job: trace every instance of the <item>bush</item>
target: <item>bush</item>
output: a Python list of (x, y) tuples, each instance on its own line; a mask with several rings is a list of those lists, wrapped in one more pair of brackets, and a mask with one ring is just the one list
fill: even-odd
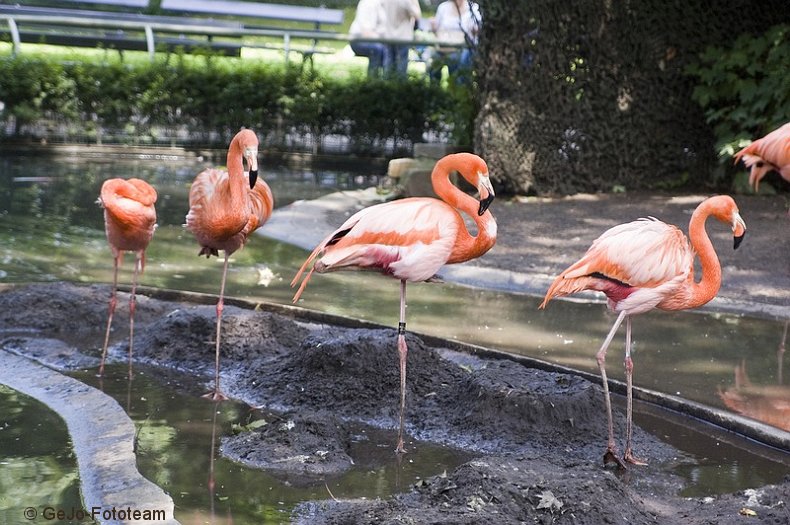
[(698, 62), (687, 67), (687, 72), (698, 80), (698, 84), (694, 89), (692, 97), (703, 109), (708, 122), (712, 127), (716, 136), (718, 153), (721, 160), (726, 161), (738, 150), (753, 140), (762, 136), (790, 120), (790, 35), (790, 24), (772, 26), (761, 35), (742, 34), (728, 47), (709, 47), (701, 55)]
[(28, 125), (46, 118), (77, 136), (82, 135), (106, 141), (190, 142), (197, 144), (224, 145), (241, 126), (251, 127), (268, 140), (267, 147), (288, 145), (293, 150), (294, 137), (300, 137), (304, 146), (318, 152), (326, 135), (337, 134), (348, 136), (352, 151), (368, 153), (396, 152), (405, 151), (427, 134), (458, 139), (470, 133), (472, 116), (458, 108), (459, 95), (432, 85), (420, 78), (387, 82), (353, 75), (340, 79), (307, 68), (210, 57), (198, 58), (177, 53), (152, 63), (105, 62), (96, 64), (78, 59), (63, 62), (43, 56), (35, 58), (13, 57), (0, 58), (0, 99), (6, 106), (1, 118), (16, 122), (15, 135), (34, 135), (42, 132)]

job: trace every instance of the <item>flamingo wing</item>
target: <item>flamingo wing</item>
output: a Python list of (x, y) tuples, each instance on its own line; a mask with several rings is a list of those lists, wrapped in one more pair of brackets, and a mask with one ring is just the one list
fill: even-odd
[(677, 227), (669, 225), (651, 217), (619, 225), (608, 230), (596, 239), (583, 257), (560, 274), (551, 285), (541, 306), (542, 308), (552, 298), (590, 289), (603, 291), (611, 298), (619, 292), (625, 296), (635, 289), (652, 288), (686, 277), (692, 269), (693, 253), (686, 237)]
[(297, 273), (292, 282), (293, 287), (311, 263), (320, 257), (303, 281), (293, 300), (297, 300), (314, 270), (324, 272), (342, 269), (368, 269), (381, 271), (397, 278), (412, 281), (429, 280), (448, 259), (463, 221), (457, 211), (442, 201), (430, 198), (410, 198), (397, 201), (375, 205), (357, 212), (323, 240), (313, 251)]
[(734, 156), (735, 163), (742, 159), (745, 166), (750, 169), (749, 183), (757, 190), (760, 179), (772, 169), (776, 169), (786, 180), (790, 181), (790, 123), (788, 123), (761, 138), (756, 140), (746, 147), (737, 152)]
[(247, 223), (242, 231), (246, 238), (250, 234), (265, 223), (271, 216), (274, 204), (274, 198), (271, 190), (267, 183), (258, 179), (254, 187), (249, 191), (250, 201), (250, 215)]
[(157, 198), (157, 194), (154, 188), (144, 181), (137, 179), (126, 180), (117, 178), (108, 180), (103, 183), (100, 195), (100, 201), (105, 211), (105, 226), (108, 239), (111, 245), (118, 250), (138, 251), (146, 248), (153, 235), (156, 219), (155, 203)]

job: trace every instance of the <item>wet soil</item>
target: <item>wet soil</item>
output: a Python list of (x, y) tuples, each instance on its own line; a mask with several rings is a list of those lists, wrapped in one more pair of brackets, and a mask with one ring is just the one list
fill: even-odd
[[(304, 523), (688, 523), (693, 524), (790, 523), (790, 475), (780, 484), (728, 495), (688, 499), (677, 495), (686, 482), (672, 472), (680, 464), (692, 464), (695, 460), (637, 427), (634, 436), (635, 452), (650, 463), (645, 467), (633, 467), (624, 473), (601, 465), (606, 432), (600, 385), (574, 375), (541, 371), (512, 360), (473, 356), (408, 333), (407, 448), (420, 446), (417, 438), (464, 450), (474, 458), (451, 472), (421, 481), (405, 493), (382, 501), (321, 501), (302, 504), (294, 513), (294, 521)], [(351, 323), (330, 324), (296, 309), (243, 308), (229, 303), (224, 310), (222, 357), (222, 389), (230, 396), (281, 415), (276, 421), (221, 440), (221, 452), (231, 459), (269, 471), (294, 483), (330, 477), (349, 469), (353, 426), (366, 425), (391, 430), (394, 445), (397, 424), (399, 380), (394, 330)], [(7, 288), (0, 292), (0, 349), (32, 356), (62, 368), (94, 366), (102, 342), (109, 287), (54, 283)], [(135, 360), (192, 374), (199, 392), (208, 391), (213, 379), (215, 310), (213, 305), (142, 297), (136, 309)], [(112, 338), (111, 359), (125, 363), (128, 347), (128, 295), (121, 294)], [(624, 436), (624, 413), (615, 405), (615, 435)]]

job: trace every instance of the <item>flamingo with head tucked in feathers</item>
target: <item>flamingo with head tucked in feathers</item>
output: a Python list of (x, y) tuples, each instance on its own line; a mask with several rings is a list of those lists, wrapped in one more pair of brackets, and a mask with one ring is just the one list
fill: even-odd
[(130, 318), (129, 325), (129, 374), (130, 380), (132, 375), (132, 360), (134, 341), (134, 318), (136, 303), (136, 290), (138, 275), (144, 271), (145, 261), (145, 251), (153, 236), (156, 224), (155, 203), (157, 199), (157, 192), (147, 182), (134, 178), (127, 180), (116, 178), (104, 181), (100, 193), (99, 202), (104, 209), (104, 219), (106, 236), (112, 252), (114, 265), (112, 294), (109, 304), (108, 319), (98, 375), (103, 376), (111, 326), (117, 301), (118, 270), (121, 265), (124, 251), (135, 252), (135, 265), (129, 307)]
[[(602, 378), (608, 422), (608, 443), (603, 463), (615, 462), (624, 469), (626, 463), (645, 464), (634, 456), (631, 445), (632, 431), (632, 379), (633, 363), (631, 357), (631, 316), (649, 311), (654, 308), (673, 311), (699, 307), (713, 299), (721, 286), (721, 268), (717, 255), (705, 230), (705, 220), (711, 216), (731, 227), (734, 238), (734, 248), (738, 247), (745, 233), (745, 224), (733, 199), (728, 196), (714, 196), (703, 201), (692, 214), (689, 225), (689, 240), (678, 228), (651, 217), (615, 226), (596, 239), (583, 257), (560, 274), (550, 286), (540, 308), (544, 308), (552, 298), (588, 290), (601, 291), (607, 296), (609, 309), (619, 314), (596, 357)], [(625, 370), (627, 391), (626, 446), (622, 461), (617, 455), (613, 432), (612, 412), (605, 367), (606, 352), (618, 328), (624, 319), (626, 323)], [(694, 275), (694, 259), (698, 254), (702, 272), (701, 280), (697, 282)]]
[[(359, 211), (323, 240), (313, 251), (296, 274), (291, 285), (296, 285), (309, 265), (315, 261), (296, 292), (294, 302), (299, 299), (314, 271), (321, 273), (339, 270), (375, 270), (400, 280), (400, 318), (397, 341), (400, 369), (400, 408), (399, 429), (396, 453), (405, 452), (403, 437), (405, 404), (407, 347), (405, 337), (405, 298), (406, 282), (432, 281), (438, 270), (445, 264), (458, 263), (479, 257), (491, 249), (496, 240), (496, 222), (488, 207), (495, 197), (486, 164), (479, 156), (467, 153), (447, 155), (436, 163), (431, 176), (434, 191), (441, 198), (414, 197), (372, 206)], [(479, 201), (461, 191), (448, 180), (454, 170), (479, 190)], [(477, 236), (470, 235), (460, 211), (473, 218), (477, 226)]]
[[(230, 144), (227, 156), (227, 171), (211, 168), (198, 174), (191, 187), (189, 195), (190, 208), (186, 218), (186, 226), (195, 236), (201, 247), (199, 255), (218, 256), (218, 250), (224, 250), (224, 264), (219, 297), (216, 309), (215, 370), (214, 390), (203, 396), (216, 400), (227, 399), (220, 389), (219, 364), (220, 356), (221, 324), (225, 285), (230, 255), (244, 246), (250, 234), (263, 224), (271, 214), (273, 206), (273, 197), (269, 186), (262, 180), (258, 180), (258, 138), (252, 130), (244, 129), (235, 135)], [(244, 165), (245, 161), (249, 171), (246, 179)]]
[(746, 147), (737, 152), (734, 156), (734, 163), (743, 160), (745, 166), (750, 169), (749, 183), (757, 193), (759, 186), (759, 182), (771, 170), (777, 171), (786, 181), (790, 182), (790, 123), (788, 123), (761, 138), (756, 140)]

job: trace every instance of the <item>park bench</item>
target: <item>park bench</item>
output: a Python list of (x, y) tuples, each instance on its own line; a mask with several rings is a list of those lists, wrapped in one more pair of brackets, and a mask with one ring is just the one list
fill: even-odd
[[(341, 24), (343, 19), (343, 11), (334, 9), (233, 1), (183, 0), (162, 0), (160, 8), (164, 15), (143, 14), (138, 11), (149, 4), (145, 0), (63, 0), (58, 8), (18, 5), (0, 5), (0, 21), (5, 20), (6, 24), (0, 23), (0, 35), (7, 32), (17, 53), (22, 43), (44, 43), (56, 45), (148, 51), (153, 60), (155, 51), (181, 49), (187, 52), (208, 49), (224, 55), (239, 56), (242, 47), (273, 48), (283, 50), (287, 61), (291, 51), (301, 52), (304, 57), (312, 57), (312, 53), (331, 52), (317, 48), (318, 40), (343, 40), (343, 36), (331, 31), (322, 30), (321, 26)], [(307, 23), (313, 27), (308, 30), (272, 25), (260, 25), (263, 21), (276, 23), (285, 21)], [(77, 9), (65, 6), (72, 3), (87, 4), (113, 8), (113, 11)], [(291, 45), (294, 39), (308, 40), (309, 45), (301, 47)], [(271, 42), (271, 36), (281, 41), (282, 45)], [(252, 42), (244, 37), (261, 37)]]

